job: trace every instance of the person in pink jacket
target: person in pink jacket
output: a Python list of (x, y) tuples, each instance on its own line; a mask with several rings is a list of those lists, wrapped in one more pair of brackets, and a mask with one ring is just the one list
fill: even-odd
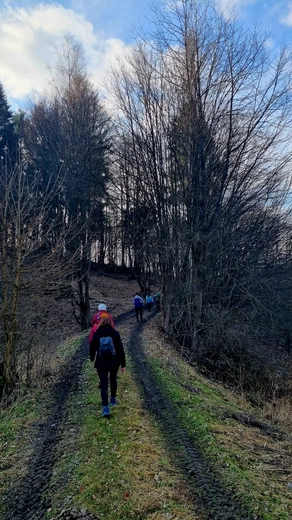
[(98, 328), (102, 319), (108, 317), (112, 326), (115, 330), (115, 326), (113, 318), (107, 310), (106, 304), (102, 303), (101, 302), (98, 306), (98, 312), (94, 314), (93, 318), (91, 323), (92, 327), (90, 331), (88, 339), (89, 343), (89, 345), (92, 341), (94, 334)]

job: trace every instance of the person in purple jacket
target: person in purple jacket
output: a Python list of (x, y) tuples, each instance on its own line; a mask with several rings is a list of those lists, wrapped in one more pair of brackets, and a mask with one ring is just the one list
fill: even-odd
[[(116, 399), (117, 387), (117, 375), (120, 365), (122, 371), (125, 371), (126, 366), (126, 362), (124, 349), (119, 332), (112, 327), (110, 317), (106, 317), (102, 319), (98, 328), (94, 334), (89, 349), (90, 360), (94, 362), (94, 366), (98, 374), (100, 382), (100, 389), (103, 408), (102, 414), (104, 417), (108, 417), (110, 413), (108, 398), (108, 377), (110, 380), (110, 391), (111, 395), (110, 400), (110, 406), (115, 406), (117, 403)], [(112, 351), (110, 351), (103, 353), (103, 343), (108, 342), (110, 337), (112, 340)], [(108, 338), (103, 342), (102, 338)]]
[(144, 302), (143, 298), (138, 294), (140, 293), (136, 293), (135, 297), (133, 302), (135, 310), (137, 322), (139, 322), (139, 318), (140, 316), (140, 320), (143, 321), (143, 310)]

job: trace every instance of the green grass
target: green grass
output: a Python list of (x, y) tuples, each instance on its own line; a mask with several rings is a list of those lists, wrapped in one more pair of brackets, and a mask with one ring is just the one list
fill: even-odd
[[(67, 480), (66, 486), (52, 496), (55, 504), (66, 503), (71, 496), (69, 507), (88, 510), (105, 520), (141, 519), (160, 518), (195, 519), (194, 512), (177, 471), (171, 466), (165, 453), (162, 439), (151, 418), (143, 411), (142, 404), (128, 365), (127, 372), (119, 374), (118, 387), (118, 406), (111, 409), (111, 416), (109, 420), (102, 418), (99, 392), (97, 388), (97, 375), (88, 361), (84, 375), (84, 390), (82, 406), (76, 406), (76, 396), (71, 401), (71, 422), (80, 425), (77, 441), (66, 453), (56, 469), (54, 487), (60, 489), (59, 481)], [(57, 514), (57, 506), (53, 506), (47, 517), (51, 518)]]
[[(0, 469), (0, 497), (4, 495), (7, 491), (10, 483), (15, 477), (15, 475), (20, 476), (25, 474), (25, 468), (23, 462), (22, 452), (29, 443), (28, 434), (31, 423), (39, 418), (41, 413), (41, 394), (37, 392), (34, 394), (28, 394), (18, 399), (13, 405), (6, 409), (0, 411)], [(4, 510), (3, 505), (0, 509), (0, 517)], [(27, 455), (30, 451), (26, 449)]]
[[(203, 378), (189, 367), (186, 373), (186, 365), (182, 360), (177, 359), (175, 369), (166, 368), (166, 363), (154, 355), (152, 350), (151, 365), (159, 385), (166, 393), (176, 408), (180, 421), (210, 462), (227, 490), (236, 490), (237, 495), (248, 510), (257, 518), (264, 520), (291, 520), (292, 502), (292, 494), (287, 485), (286, 477), (289, 466), (284, 462), (287, 457), (291, 460), (291, 445), (286, 442), (274, 441), (271, 437), (266, 436), (257, 429), (246, 426), (232, 419), (225, 419), (234, 412), (260, 413), (246, 404), (244, 410), (240, 407), (240, 400), (222, 387)], [(188, 392), (183, 386), (191, 384), (199, 392)]]
[(57, 350), (58, 359), (62, 361), (65, 361), (74, 354), (79, 347), (80, 346), (80, 342), (87, 336), (88, 332), (84, 333), (84, 332), (80, 334), (75, 336), (67, 341), (59, 345), (58, 349)]
[[(30, 430), (32, 423), (46, 421), (44, 406), (46, 399), (48, 388), (46, 380), (42, 385), (40, 381), (36, 381), (34, 387), (25, 391), (8, 407), (0, 408), (0, 499), (8, 491), (10, 483), (15, 479), (15, 475), (19, 477), (24, 476), (26, 471), (25, 462), (32, 452), (32, 445), (30, 435)], [(57, 350), (58, 360), (58, 365), (63, 362), (74, 353), (80, 344), (81, 336), (70, 339), (66, 344), (61, 344)], [(4, 511), (4, 507), (0, 506), (0, 516)]]
[[(101, 520), (199, 520), (200, 516), (196, 514), (185, 482), (182, 476), (169, 460), (162, 433), (153, 419), (145, 410), (132, 374), (130, 360), (125, 373), (119, 373), (118, 386), (118, 406), (111, 410), (111, 418), (107, 420), (101, 417), (101, 405), (96, 372), (89, 360), (85, 365), (78, 391), (71, 394), (69, 401), (68, 427), (59, 446), (59, 460), (55, 467), (49, 491), (52, 506), (47, 513), (47, 519), (56, 520), (62, 510), (85, 509)], [(252, 511), (251, 516), (260, 520), (292, 520), (292, 494), (287, 485), (292, 478), (292, 456), (290, 439), (276, 440), (255, 428), (249, 427), (231, 418), (232, 413), (244, 412), (251, 415), (259, 415), (260, 411), (245, 402), (242, 397), (205, 378), (173, 352), (170, 346), (159, 343), (154, 330), (145, 334), (145, 348), (158, 384), (166, 393), (176, 410), (184, 427), (203, 453), (227, 490), (234, 490), (246, 509)], [(31, 395), (24, 396), (8, 409), (1, 411), (0, 434), (1, 454), (0, 494), (5, 492), (13, 478), (25, 475), (25, 461), (29, 459), (33, 449), (29, 435), (32, 422), (45, 420), (43, 405), (46, 397), (47, 382), (42, 389), (39, 385)], [(62, 344), (58, 350), (58, 362), (62, 363), (75, 352), (81, 341), (81, 336)]]

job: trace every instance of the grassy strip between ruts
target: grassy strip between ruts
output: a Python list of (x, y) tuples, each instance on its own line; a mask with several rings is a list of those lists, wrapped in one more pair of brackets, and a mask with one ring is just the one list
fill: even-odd
[(291, 439), (286, 435), (276, 438), (255, 427), (251, 427), (233, 419), (234, 413), (238, 415), (242, 414), (260, 417), (260, 412), (244, 402), (244, 409), (240, 398), (220, 385), (212, 382), (199, 375), (197, 371), (179, 357), (168, 345), (163, 349), (163, 341), (159, 344), (155, 335), (149, 331), (148, 343), (145, 349), (149, 354), (152, 368), (159, 385), (169, 397), (176, 409), (182, 425), (194, 439), (196, 444), (209, 460), (226, 489), (237, 489), (236, 493), (248, 511), (252, 511), (253, 518), (265, 520), (292, 520), (292, 492), (288, 485), (292, 477)]
[(177, 471), (170, 464), (165, 453), (162, 439), (153, 421), (144, 410), (138, 391), (131, 375), (131, 366), (129, 362), (125, 373), (119, 373), (118, 386), (118, 406), (112, 408), (110, 420), (101, 417), (100, 395), (97, 386), (97, 377), (91, 363), (87, 362), (79, 394), (72, 396), (70, 413), (72, 428), (76, 427), (79, 433), (74, 443), (70, 443), (70, 431), (67, 432), (67, 437), (62, 448), (63, 454), (55, 469), (54, 480), (50, 490), (52, 505), (47, 518), (56, 518), (59, 510), (84, 509), (95, 515), (97, 519), (110, 520), (150, 519), (163, 520), (195, 520), (197, 517), (187, 493), (185, 484)]

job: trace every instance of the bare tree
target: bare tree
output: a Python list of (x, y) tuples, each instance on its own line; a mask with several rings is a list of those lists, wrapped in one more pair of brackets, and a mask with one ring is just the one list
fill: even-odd
[[(258, 29), (253, 33), (240, 27), (236, 21), (226, 21), (216, 12), (212, 1), (184, 0), (167, 2), (167, 9), (156, 11), (157, 33), (151, 35), (150, 44), (145, 41), (137, 44), (127, 63), (113, 76), (112, 89), (122, 114), (118, 128), (119, 136), (128, 146), (127, 153), (120, 153), (121, 170), (128, 172), (134, 188), (129, 206), (137, 221), (139, 205), (150, 218), (144, 222), (144, 248), (151, 250), (151, 270), (159, 258), (163, 298), (163, 321), (165, 329), (181, 341), (196, 356), (207, 337), (206, 323), (210, 327), (209, 313), (216, 307), (218, 316), (227, 310), (229, 325), (242, 322), (243, 329), (253, 335), (252, 325), (246, 327), (246, 317), (254, 323), (263, 313), (264, 300), (277, 292), (278, 283), (273, 283), (272, 272), (284, 280), (290, 275), (290, 264), (285, 261), (286, 271), (284, 275), (283, 248), (289, 220), (287, 197), (289, 191), (291, 150), (285, 146), (291, 134), (290, 53), (285, 48), (277, 55), (271, 55)], [(261, 335), (265, 329), (266, 341), (275, 315), (274, 309), (265, 313)], [(146, 269), (145, 257), (140, 256), (140, 269)], [(224, 323), (221, 336), (224, 343)]]
[[(30, 360), (32, 349), (37, 347), (33, 343), (33, 334), (28, 332), (28, 327), (33, 309), (29, 308), (33, 297), (46, 291), (58, 295), (62, 287), (69, 285), (71, 280), (69, 275), (72, 270), (72, 260), (65, 253), (65, 241), (64, 230), (58, 230), (58, 236), (52, 248), (48, 249), (44, 247), (52, 234), (55, 222), (51, 221), (51, 228), (47, 225), (52, 203), (58, 189), (58, 185), (48, 186), (40, 195), (38, 175), (28, 177), (21, 163), (13, 169), (1, 172), (0, 187), (0, 219), (1, 227), (0, 236), (1, 240), (0, 247), (1, 271), (0, 279), (1, 285), (0, 315), (1, 321), (1, 357), (3, 361), (3, 372), (2, 391), (6, 393), (12, 391), (19, 379), (29, 381), (29, 375), (31, 367)], [(24, 346), (29, 344), (29, 349)]]

